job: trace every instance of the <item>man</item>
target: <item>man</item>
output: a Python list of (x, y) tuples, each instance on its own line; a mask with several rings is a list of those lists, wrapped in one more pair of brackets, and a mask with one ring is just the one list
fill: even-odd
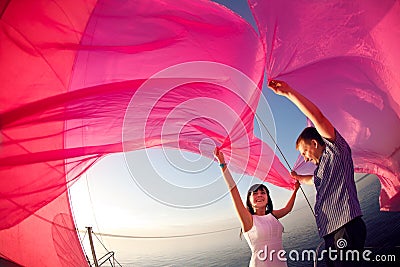
[[(319, 235), (325, 239), (325, 250), (362, 250), (364, 246), (366, 237), (366, 226), (361, 218), (362, 214), (354, 180), (354, 170), (350, 147), (344, 139), (322, 113), (316, 105), (282, 81), (273, 80), (269, 82), (269, 86), (275, 93), (286, 97), (296, 105), (313, 123), (315, 127), (308, 127), (301, 133), (296, 142), (296, 148), (303, 156), (305, 161), (310, 161), (317, 166), (313, 175), (298, 175), (295, 171), (291, 173), (292, 177), (305, 184), (315, 184), (316, 190), (315, 217), (318, 229)], [(325, 257), (329, 266), (355, 266), (360, 263), (352, 253), (341, 253), (339, 251), (330, 257), (326, 252)], [(363, 253), (359, 253), (360, 261)], [(337, 257), (335, 261), (333, 256)]]

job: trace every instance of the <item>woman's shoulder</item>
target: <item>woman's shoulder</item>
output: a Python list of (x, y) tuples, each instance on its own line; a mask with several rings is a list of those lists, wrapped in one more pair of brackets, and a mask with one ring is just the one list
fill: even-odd
[(263, 220), (270, 219), (276, 219), (276, 217), (271, 213), (267, 213), (269, 214), (261, 215), (257, 215), (253, 214), (252, 216), (254, 221), (254, 219), (262, 220), (265, 219)]

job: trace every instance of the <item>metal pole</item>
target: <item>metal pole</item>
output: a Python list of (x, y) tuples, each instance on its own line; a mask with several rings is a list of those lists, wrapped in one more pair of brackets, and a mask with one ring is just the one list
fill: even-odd
[(93, 243), (92, 234), (92, 227), (86, 227), (88, 231), (89, 240), (92, 253), (94, 263), (95, 267), (99, 267), (96, 256), (94, 247)]

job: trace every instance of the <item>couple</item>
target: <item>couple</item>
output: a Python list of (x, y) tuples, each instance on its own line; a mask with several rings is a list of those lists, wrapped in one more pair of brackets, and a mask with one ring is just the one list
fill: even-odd
[[(340, 240), (345, 239), (347, 243), (346, 249), (355, 250), (363, 249), (366, 237), (366, 227), (363, 220), (354, 180), (354, 170), (350, 147), (316, 105), (282, 81), (272, 80), (269, 84), (269, 88), (279, 95), (285, 96), (291, 101), (312, 121), (315, 126), (304, 129), (296, 141), (296, 148), (303, 156), (305, 161), (310, 161), (317, 165), (314, 175), (299, 175), (295, 172), (291, 172), (291, 176), (297, 180), (294, 192), (284, 208), (278, 210), (274, 210), (267, 186), (260, 184), (252, 185), (247, 193), (246, 206), (242, 202), (239, 192), (226, 164), (223, 153), (217, 149), (213, 152), (220, 164), (223, 175), (229, 189), (245, 237), (252, 251), (252, 256), (249, 266), (287, 266), (284, 257), (282, 243), (282, 236), (283, 226), (278, 220), (286, 215), (292, 210), (300, 182), (306, 184), (314, 184), (316, 188), (315, 217), (320, 237), (324, 238), (326, 250), (336, 250), (342, 247), (336, 245)], [(326, 258), (328, 266), (356, 266), (358, 262), (334, 261)], [(270, 253), (273, 249), (276, 253)], [(264, 251), (266, 247), (269, 251)]]

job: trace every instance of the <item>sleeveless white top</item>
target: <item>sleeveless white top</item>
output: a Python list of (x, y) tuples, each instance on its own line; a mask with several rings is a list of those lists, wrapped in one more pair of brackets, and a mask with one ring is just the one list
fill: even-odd
[(271, 213), (263, 216), (253, 215), (253, 225), (251, 229), (243, 234), (252, 252), (251, 259), (249, 265), (251, 267), (258, 267), (262, 266), (273, 267), (287, 267), (286, 261), (281, 259), (286, 258), (286, 254), (283, 249), (282, 238), (283, 226)]

